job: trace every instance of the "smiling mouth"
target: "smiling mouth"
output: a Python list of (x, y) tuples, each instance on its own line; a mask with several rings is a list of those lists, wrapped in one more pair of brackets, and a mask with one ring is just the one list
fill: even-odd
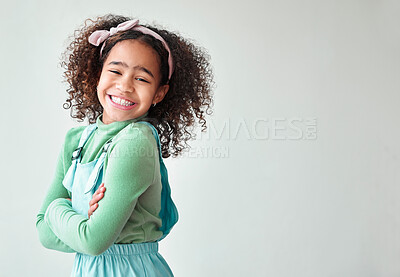
[(107, 103), (113, 107), (119, 109), (117, 110), (128, 111), (134, 109), (138, 104), (125, 99), (120, 98), (116, 96), (111, 95), (107, 95), (106, 99)]
[(118, 97), (111, 95), (109, 95), (110, 98), (112, 102), (122, 106), (129, 107), (129, 106), (133, 106), (135, 103)]

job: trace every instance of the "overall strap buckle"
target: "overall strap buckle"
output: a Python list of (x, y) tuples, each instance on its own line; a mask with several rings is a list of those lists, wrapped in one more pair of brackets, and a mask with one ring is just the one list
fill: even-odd
[(79, 159), (81, 155), (82, 150), (88, 139), (93, 132), (94, 131), (97, 129), (97, 125), (94, 123), (95, 124), (88, 125), (83, 131), (80, 138), (78, 146), (73, 152), (72, 155), (72, 161)]
[(110, 147), (112, 140), (110, 140), (107, 142), (106, 143), (103, 147), (103, 148), (102, 152), (105, 153), (107, 153), (109, 147)]
[(72, 160), (75, 160), (79, 158), (82, 151), (83, 147), (78, 147), (77, 150), (76, 148), (72, 154)]

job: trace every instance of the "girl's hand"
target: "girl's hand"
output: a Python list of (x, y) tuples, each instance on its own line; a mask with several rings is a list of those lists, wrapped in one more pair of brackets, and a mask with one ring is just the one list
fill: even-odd
[(99, 186), (98, 190), (93, 194), (92, 200), (89, 203), (90, 206), (88, 212), (88, 218), (90, 218), (90, 217), (93, 213), (98, 207), (98, 202), (104, 197), (104, 193), (106, 189), (104, 186), (104, 183), (103, 183)]

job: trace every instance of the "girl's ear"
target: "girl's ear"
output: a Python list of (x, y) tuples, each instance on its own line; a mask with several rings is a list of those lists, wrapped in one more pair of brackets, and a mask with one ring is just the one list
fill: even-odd
[(169, 85), (161, 85), (157, 90), (153, 99), (153, 104), (161, 102), (165, 96), (169, 89)]

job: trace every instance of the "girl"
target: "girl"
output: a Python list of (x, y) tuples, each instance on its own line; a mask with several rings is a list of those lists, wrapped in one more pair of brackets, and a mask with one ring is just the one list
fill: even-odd
[(167, 174), (163, 159), (172, 156), (177, 157), (187, 146), (187, 141), (194, 136), (191, 128), (197, 118), (204, 132), (206, 125), (205, 114), (211, 114), (213, 76), (205, 52), (177, 34), (153, 27), (139, 25), (138, 21), (123, 16), (107, 15), (93, 20), (87, 20), (84, 27), (75, 33), (75, 38), (66, 50), (62, 64), (66, 70), (65, 77), (69, 86), (67, 99), (64, 108), (71, 108), (71, 116), (81, 121), (87, 119), (91, 125), (73, 128), (67, 132), (57, 163), (55, 176), (37, 216), (36, 225), (41, 243), (48, 248), (66, 252), (76, 252), (75, 259), (71, 276), (173, 276), (169, 267), (158, 251), (158, 242), (166, 236), (178, 219), (177, 211), (171, 197)]

